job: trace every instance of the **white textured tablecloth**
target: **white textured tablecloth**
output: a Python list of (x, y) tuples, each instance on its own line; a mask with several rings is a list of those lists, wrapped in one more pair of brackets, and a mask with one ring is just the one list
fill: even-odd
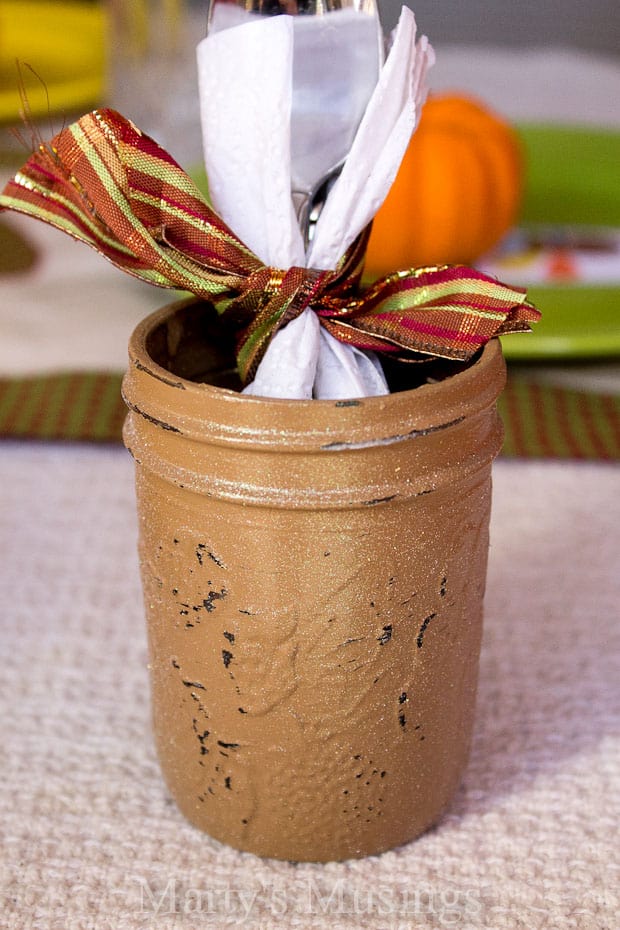
[(414, 930), (419, 928), (616, 930), (619, 910), (617, 840), (620, 753), (618, 671), (620, 580), (617, 543), (619, 471), (597, 464), (499, 462), (495, 469), (495, 503), (478, 710), (471, 760), (461, 790), (439, 826), (415, 842), (380, 857), (326, 866), (266, 862), (220, 845), (187, 824), (170, 799), (160, 777), (150, 733), (144, 625), (137, 569), (132, 461), (122, 449), (6, 443), (0, 449), (0, 548), (4, 598), (0, 676), (0, 841), (1, 926), (7, 930), (118, 930), (220, 927)]

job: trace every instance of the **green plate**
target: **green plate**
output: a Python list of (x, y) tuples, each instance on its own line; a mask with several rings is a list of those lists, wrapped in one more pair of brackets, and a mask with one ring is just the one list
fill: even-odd
[(501, 338), (504, 354), (508, 359), (523, 360), (608, 357), (620, 355), (620, 287), (587, 287), (567, 286), (550, 288), (542, 287), (528, 287), (528, 296), (542, 312), (541, 321), (535, 324), (531, 333), (514, 334)]
[[(526, 155), (526, 186), (521, 220), (524, 225), (613, 227), (620, 228), (620, 132), (592, 128), (537, 125), (523, 125), (518, 128)], [(501, 340), (507, 358), (522, 359), (617, 356), (620, 352), (620, 273), (617, 282), (549, 284), (527, 283), (529, 296), (542, 312), (542, 318), (530, 334), (512, 335)]]

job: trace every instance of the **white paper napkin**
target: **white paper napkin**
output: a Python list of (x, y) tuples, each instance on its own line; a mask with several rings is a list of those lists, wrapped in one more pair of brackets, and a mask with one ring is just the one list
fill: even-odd
[[(282, 268), (294, 265), (332, 269), (387, 196), (415, 126), (426, 94), (426, 73), (435, 58), (425, 36), (416, 45), (416, 24), (410, 9), (403, 7), (389, 54), (342, 171), (325, 204), (307, 258), (290, 197), (290, 126), (294, 17), (282, 16), (269, 17), (211, 34), (199, 44), (197, 52), (204, 153), (210, 191), (215, 208), (234, 231), (267, 264)], [(262, 396), (294, 398), (343, 398), (388, 393), (380, 366), (370, 354), (340, 343), (324, 330), (311, 308), (275, 334), (247, 392)]]

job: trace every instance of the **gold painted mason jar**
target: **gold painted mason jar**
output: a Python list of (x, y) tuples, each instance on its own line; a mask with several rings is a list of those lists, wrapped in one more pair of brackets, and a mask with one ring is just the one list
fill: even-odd
[(241, 395), (236, 389), (233, 350), (214, 346), (223, 341), (212, 307), (190, 299), (152, 314), (133, 333), (123, 393), (129, 408), (124, 439), (136, 462), (141, 567), (148, 629), (155, 738), (164, 777), (181, 810), (191, 822), (219, 840), (259, 855), (301, 861), (328, 861), (379, 853), (414, 838), (438, 819), (457, 788), (467, 759), (474, 710), (488, 544), (492, 461), (501, 446), (502, 432), (495, 405), (506, 372), (498, 340), (491, 341), (472, 364), (445, 379), (381, 397), (352, 400), (271, 400)]

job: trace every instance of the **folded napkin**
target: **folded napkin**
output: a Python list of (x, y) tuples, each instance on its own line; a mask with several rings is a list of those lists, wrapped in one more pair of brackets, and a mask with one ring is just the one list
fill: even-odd
[[(426, 74), (435, 57), (425, 36), (416, 43), (416, 24), (412, 12), (403, 6), (392, 47), (341, 173), (326, 201), (307, 256), (291, 200), (290, 119), (292, 100), (293, 49), (296, 18), (285, 16), (268, 17), (210, 34), (197, 48), (205, 160), (211, 196), (217, 212), (264, 263), (277, 267), (302, 266), (333, 270), (356, 237), (370, 221), (388, 193), (415, 127), (426, 95)], [(258, 395), (294, 398), (335, 398), (382, 394), (389, 392), (381, 369), (373, 354), (337, 341), (319, 322), (311, 307), (275, 334), (247, 392)]]

